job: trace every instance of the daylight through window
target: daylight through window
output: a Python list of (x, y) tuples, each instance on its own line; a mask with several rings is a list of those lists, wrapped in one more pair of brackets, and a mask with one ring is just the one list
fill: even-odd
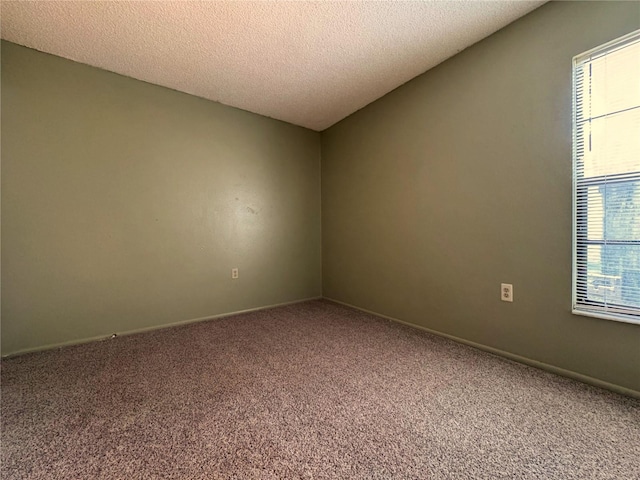
[(574, 172), (574, 257), (573, 312), (577, 313), (631, 322), (640, 323), (640, 30), (622, 38), (574, 58), (573, 78), (574, 84), (573, 150)]

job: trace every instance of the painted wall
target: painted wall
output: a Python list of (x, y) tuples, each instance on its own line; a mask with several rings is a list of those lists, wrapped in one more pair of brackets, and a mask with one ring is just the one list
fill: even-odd
[[(571, 315), (571, 57), (640, 27), (640, 2), (554, 2), (546, 5), (389, 94), (322, 133), (323, 292), (326, 297), (640, 392), (640, 326)], [(499, 301), (501, 282), (514, 284), (514, 304)]]
[[(320, 134), (291, 125), (3, 42), (2, 60), (2, 354), (157, 326), (208, 316), (321, 296), (320, 225)], [(240, 279), (231, 281), (231, 267), (240, 268)]]

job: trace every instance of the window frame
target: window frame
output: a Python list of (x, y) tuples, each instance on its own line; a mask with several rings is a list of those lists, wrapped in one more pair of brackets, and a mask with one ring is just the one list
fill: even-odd
[(630, 179), (628, 174), (614, 175), (605, 175), (590, 177), (587, 181), (578, 179), (578, 132), (579, 128), (577, 118), (578, 112), (576, 71), (578, 67), (587, 62), (608, 54), (614, 51), (640, 41), (640, 29), (596, 47), (573, 57), (572, 64), (572, 218), (572, 314), (640, 325), (640, 308), (635, 309), (627, 306), (620, 305), (620, 309), (602, 302), (588, 299), (588, 293), (587, 252), (589, 245), (640, 245), (640, 239), (615, 241), (607, 240), (588, 240), (587, 222), (588, 213), (586, 209), (579, 210), (578, 205), (588, 205), (587, 197), (589, 187), (603, 185), (638, 181), (633, 175)]

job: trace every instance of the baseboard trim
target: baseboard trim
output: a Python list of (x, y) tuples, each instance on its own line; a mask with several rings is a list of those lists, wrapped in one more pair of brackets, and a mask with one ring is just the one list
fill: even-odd
[(195, 323), (218, 319), (236, 315), (281, 307), (321, 299), (322, 297), (319, 296), (264, 306), (223, 313), (202, 317), (178, 321), (165, 324), (129, 330), (121, 332), (113, 332), (109, 334), (85, 338), (41, 346), (17, 350), (17, 351), (2, 355), (2, 359), (7, 359), (26, 354), (61, 348), (110, 339), (114, 334), (118, 336), (126, 336), (170, 328)]
[(525, 357), (506, 351), (471, 341), (406, 321), (385, 315), (328, 297), (323, 297), (325, 300), (351, 308), (391, 321), (402, 324), (425, 331), (431, 334), (446, 338), (465, 345), (530, 366), (601, 388), (634, 398), (640, 399), (640, 391), (614, 384), (570, 370), (566, 369)]

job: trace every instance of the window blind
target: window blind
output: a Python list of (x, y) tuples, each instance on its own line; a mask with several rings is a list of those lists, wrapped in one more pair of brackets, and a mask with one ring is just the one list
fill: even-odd
[(640, 324), (640, 30), (576, 57), (573, 66), (574, 117), (573, 121), (574, 211), (573, 312), (632, 322)]

